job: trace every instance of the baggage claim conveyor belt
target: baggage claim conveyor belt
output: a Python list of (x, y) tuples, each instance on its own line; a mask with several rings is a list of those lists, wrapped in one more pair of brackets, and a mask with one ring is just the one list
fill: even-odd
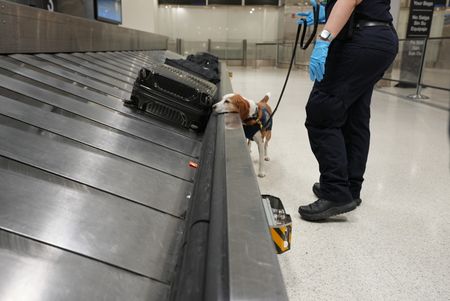
[[(133, 83), (141, 67), (152, 62), (164, 62), (165, 58), (178, 56), (165, 51), (114, 52), (0, 55), (0, 300), (245, 300), (287, 300), (281, 273), (267, 226), (252, 165), (245, 144), (238, 115), (212, 116), (205, 133), (201, 134), (171, 126), (124, 106), (121, 100), (129, 99)], [(226, 68), (222, 65), (221, 96), (232, 91)], [(191, 169), (190, 162), (200, 163), (198, 169)]]

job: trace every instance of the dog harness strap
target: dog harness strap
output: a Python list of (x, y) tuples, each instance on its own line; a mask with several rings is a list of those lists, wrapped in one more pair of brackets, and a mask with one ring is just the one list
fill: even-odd
[(254, 135), (261, 130), (259, 126), (257, 125), (244, 125), (243, 127), (246, 139), (253, 140)]
[[(256, 123), (252, 125), (247, 125), (249, 124), (244, 123), (243, 128), (244, 126), (244, 132), (247, 139), (252, 140), (253, 140), (254, 135), (259, 131), (263, 130), (264, 123), (270, 118), (270, 116), (269, 112), (265, 109), (263, 109), (262, 120), (260, 120), (257, 118), (249, 118), (245, 121), (255, 120)], [(266, 129), (271, 130), (272, 128), (273, 121), (271, 120), (267, 126), (266, 124)]]
[(263, 129), (263, 125), (261, 121), (258, 119), (256, 119), (256, 122), (258, 126), (259, 126), (261, 130)]
[(258, 107), (257, 105), (254, 113), (252, 116), (253, 118), (257, 118), (258, 116)]

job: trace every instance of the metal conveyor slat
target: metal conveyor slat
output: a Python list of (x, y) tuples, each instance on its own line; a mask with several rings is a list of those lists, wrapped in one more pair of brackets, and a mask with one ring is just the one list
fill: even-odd
[(170, 130), (155, 126), (146, 122), (128, 117), (103, 107), (91, 103), (81, 102), (65, 96), (32, 85), (0, 74), (0, 87), (6, 88), (42, 102), (59, 108), (99, 123), (149, 141), (156, 141), (160, 144), (171, 149), (187, 154), (198, 154), (199, 148), (199, 142), (177, 133)]
[(101, 190), (174, 216), (181, 217), (185, 212), (187, 205), (187, 196), (191, 193), (192, 187), (191, 183), (143, 166), (79, 144), (42, 130), (0, 115), (0, 140), (4, 143), (0, 143), (0, 155), (72, 180)]

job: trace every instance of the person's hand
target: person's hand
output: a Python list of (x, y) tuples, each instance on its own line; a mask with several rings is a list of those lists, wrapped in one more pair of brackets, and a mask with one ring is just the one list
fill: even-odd
[[(307, 12), (298, 12), (296, 15), (303, 18), (301, 18), (297, 20), (297, 24), (303, 24), (303, 23), (302, 19), (306, 17), (307, 25), (308, 26), (310, 26), (314, 24), (314, 14), (311, 10)], [(318, 5), (315, 0), (311, 0), (311, 5), (314, 6), (319, 9), (319, 23), (322, 24), (326, 22), (326, 17), (325, 8), (324, 6), (320, 4)]]
[(309, 67), (310, 71), (310, 79), (313, 81), (322, 81), (323, 77), (325, 73), (325, 64), (328, 53), (330, 42), (321, 40), (317, 40), (313, 51), (310, 59), (310, 63)]

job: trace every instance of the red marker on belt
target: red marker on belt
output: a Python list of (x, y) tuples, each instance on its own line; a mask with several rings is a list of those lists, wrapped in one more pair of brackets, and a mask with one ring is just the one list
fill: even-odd
[(192, 169), (197, 169), (199, 166), (199, 164), (193, 161), (190, 161), (189, 163), (189, 167), (194, 168)]

